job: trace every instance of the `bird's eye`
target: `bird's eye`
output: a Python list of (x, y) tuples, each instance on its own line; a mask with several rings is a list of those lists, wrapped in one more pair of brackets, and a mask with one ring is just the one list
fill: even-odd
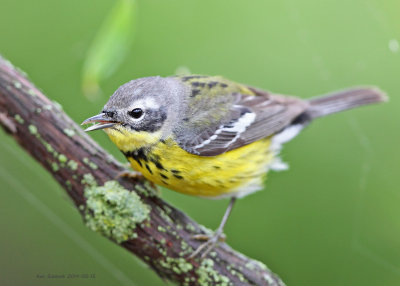
[(136, 119), (140, 119), (138, 118), (142, 117), (143, 113), (143, 110), (140, 108), (136, 108), (132, 110), (127, 113), (132, 117)]

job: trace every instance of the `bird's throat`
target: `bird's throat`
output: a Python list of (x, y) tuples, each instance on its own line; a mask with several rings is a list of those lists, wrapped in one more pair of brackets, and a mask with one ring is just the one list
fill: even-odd
[(162, 135), (160, 131), (156, 132), (136, 131), (131, 131), (123, 127), (119, 127), (113, 128), (108, 128), (104, 130), (108, 135), (113, 143), (123, 152), (128, 152), (132, 150), (143, 148), (149, 148), (153, 145), (159, 142)]

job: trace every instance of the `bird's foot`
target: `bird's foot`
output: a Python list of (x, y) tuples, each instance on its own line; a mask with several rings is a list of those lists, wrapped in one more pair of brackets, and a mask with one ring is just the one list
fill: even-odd
[[(126, 170), (119, 173), (118, 172), (117, 179), (124, 178), (137, 182), (142, 182), (146, 180), (142, 173), (134, 171), (130, 171)], [(150, 181), (151, 186), (155, 188), (155, 185), (151, 182)]]
[(219, 242), (223, 242), (227, 239), (226, 238), (225, 234), (218, 230), (211, 235), (203, 234), (198, 234), (191, 237), (196, 240), (206, 241), (198, 247), (188, 258), (190, 259), (194, 258), (200, 254), (202, 252), (200, 258), (205, 258), (210, 252), (212, 250), (216, 247)]
[(124, 178), (134, 181), (135, 183), (139, 182), (143, 184), (146, 188), (146, 184), (149, 184), (151, 188), (149, 189), (147, 186), (147, 190), (154, 196), (160, 196), (160, 191), (157, 187), (153, 182), (148, 180), (144, 177), (142, 173), (135, 171), (130, 171), (126, 170), (119, 173), (118, 172), (117, 179)]
[(118, 172), (117, 178), (126, 178), (134, 180), (136, 180), (140, 181), (145, 179), (145, 178), (140, 172), (132, 171), (131, 171), (126, 170), (119, 173)]

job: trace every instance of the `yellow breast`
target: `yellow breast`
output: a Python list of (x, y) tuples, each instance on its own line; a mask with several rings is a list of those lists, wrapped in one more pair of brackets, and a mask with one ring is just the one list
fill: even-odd
[[(206, 157), (190, 154), (178, 146), (172, 138), (160, 141), (158, 135), (145, 133), (133, 136), (128, 132), (124, 133), (120, 131), (107, 130), (107, 132), (111, 139), (126, 156), (134, 169), (140, 172), (149, 180), (157, 184), (178, 192), (198, 196), (213, 198), (228, 196), (242, 196), (262, 188), (263, 179), (273, 158), (273, 153), (269, 151), (270, 143), (270, 138), (263, 139), (237, 149), (212, 157)], [(139, 144), (138, 140), (146, 141), (146, 144)], [(155, 144), (148, 144), (151, 140)], [(150, 135), (152, 138), (143, 138)]]

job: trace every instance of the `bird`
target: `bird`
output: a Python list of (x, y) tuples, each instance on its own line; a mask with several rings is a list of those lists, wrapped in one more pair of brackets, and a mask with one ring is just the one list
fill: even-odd
[(156, 76), (140, 78), (125, 83), (114, 92), (100, 113), (85, 120), (82, 124), (96, 123), (84, 131), (104, 130), (111, 140), (130, 162), (132, 168), (153, 183), (181, 193), (210, 199), (229, 198), (229, 204), (216, 231), (210, 235), (195, 235), (193, 239), (206, 240), (190, 255), (191, 259), (202, 253), (201, 257), (205, 257), (219, 242), (224, 240), (223, 230), (236, 200), (262, 189), (266, 175), (269, 170), (282, 170), (288, 168), (279, 155), (283, 144), (294, 138), (313, 120), (331, 114), (365, 105), (387, 101), (387, 96), (379, 88), (371, 86), (354, 87), (307, 99), (275, 93), (232, 81), (220, 76), (194, 75), (181, 75), (164, 77)]

